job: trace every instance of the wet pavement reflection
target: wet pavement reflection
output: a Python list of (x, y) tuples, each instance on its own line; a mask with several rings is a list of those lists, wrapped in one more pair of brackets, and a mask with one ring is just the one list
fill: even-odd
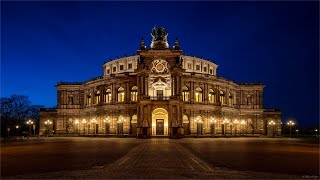
[(255, 138), (201, 138), (167, 139), (163, 138), (151, 139), (117, 138), (89, 138), (73, 137), (71, 138), (58, 138), (36, 139), (27, 142), (6, 144), (1, 146), (1, 178), (8, 178), (72, 178), (167, 178), (300, 178), (319, 175), (319, 144), (306, 143), (302, 140), (295, 139)]

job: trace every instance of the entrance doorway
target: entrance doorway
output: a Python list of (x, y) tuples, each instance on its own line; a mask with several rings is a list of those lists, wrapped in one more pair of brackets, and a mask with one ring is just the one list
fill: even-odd
[(165, 109), (161, 108), (156, 108), (152, 113), (152, 135), (168, 135), (168, 113)]
[(123, 123), (121, 122), (122, 123), (117, 123), (117, 134), (122, 135), (123, 133)]
[(164, 135), (164, 120), (162, 119), (157, 119), (156, 122), (156, 135)]
[(197, 134), (199, 135), (203, 135), (203, 124), (201, 123), (197, 123)]
[(157, 92), (157, 99), (160, 100), (163, 98), (163, 90), (159, 90), (155, 91)]

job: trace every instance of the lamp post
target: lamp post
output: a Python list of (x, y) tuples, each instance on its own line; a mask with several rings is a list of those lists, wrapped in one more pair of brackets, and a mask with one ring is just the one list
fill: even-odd
[(92, 129), (94, 129), (94, 133), (92, 134), (96, 134), (96, 123), (97, 123), (96, 119), (92, 119), (91, 121), (93, 124), (94, 128)]
[[(110, 121), (107, 116), (106, 119), (104, 121), (105, 125), (105, 129), (104, 134), (108, 134), (109, 134), (109, 125)], [(107, 133), (107, 129), (108, 129), (108, 133)]]
[(31, 126), (32, 126), (34, 122), (33, 121), (29, 119), (26, 123), (28, 126), (29, 124), (29, 137), (31, 134)]
[(77, 127), (77, 132), (79, 135), (79, 119), (78, 121), (76, 118), (75, 123)]
[(297, 136), (299, 131), (297, 128), (296, 131)]
[(290, 131), (290, 138), (291, 136), (291, 129), (294, 124), (295, 126), (295, 123), (294, 122), (290, 120), (288, 123), (287, 121), (287, 125), (289, 125)]
[(318, 129), (315, 129), (315, 133), (317, 137), (318, 134)]
[(273, 138), (275, 135), (274, 130), (275, 124), (276, 123), (272, 120), (268, 123), (271, 128), (272, 126), (271, 130), (272, 128), (272, 132), (271, 133)]
[(45, 120), (46, 128), (46, 132), (47, 138), (49, 134), (49, 130), (48, 125), (52, 124), (52, 121), (48, 120), (46, 122)]
[(86, 126), (86, 120), (84, 119), (82, 120), (83, 128), (83, 134), (85, 134)]

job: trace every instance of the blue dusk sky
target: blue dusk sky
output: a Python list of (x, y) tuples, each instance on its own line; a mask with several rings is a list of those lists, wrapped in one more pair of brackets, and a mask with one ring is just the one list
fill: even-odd
[(1, 97), (8, 97), (13, 94), (27, 95), (33, 103), (47, 107), (54, 107), (57, 102), (57, 91), (55, 87), (58, 81), (69, 82), (79, 82), (103, 75), (103, 63), (107, 60), (134, 54), (138, 48), (142, 36), (149, 47), (151, 40), (150, 31), (156, 25), (165, 27), (169, 33), (169, 44), (172, 48), (176, 36), (179, 40), (181, 48), (186, 54), (213, 60), (219, 65), (217, 75), (239, 82), (261, 82), (266, 85), (264, 92), (264, 108), (279, 108), (282, 112), (282, 117), (284, 121), (291, 119), (297, 120), (299, 125), (319, 125), (319, 2), (273, 2), (127, 2), (48, 2), (44, 1), (36, 2), (5, 2), (1, 1)]

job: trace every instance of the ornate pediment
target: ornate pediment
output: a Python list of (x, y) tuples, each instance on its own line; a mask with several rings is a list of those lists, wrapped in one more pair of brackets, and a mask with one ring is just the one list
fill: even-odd
[(169, 72), (168, 66), (168, 62), (162, 59), (157, 59), (153, 61), (152, 64), (151, 73), (166, 74), (170, 73)]

